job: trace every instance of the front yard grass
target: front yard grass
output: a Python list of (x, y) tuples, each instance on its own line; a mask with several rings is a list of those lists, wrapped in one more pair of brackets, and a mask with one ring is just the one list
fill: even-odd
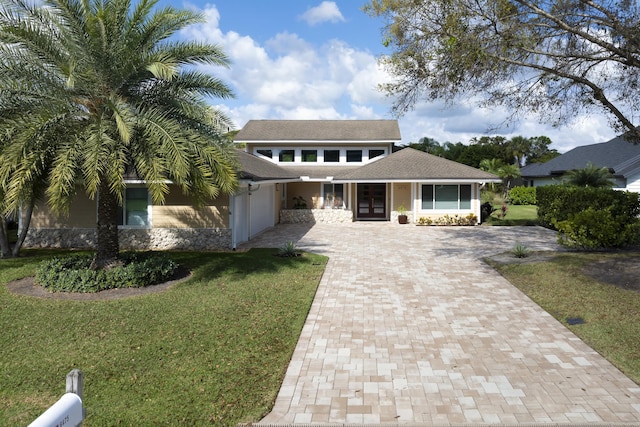
[[(489, 261), (504, 277), (526, 294), (545, 310), (563, 323), (585, 342), (611, 362), (635, 382), (640, 383), (640, 291), (629, 289), (591, 277), (585, 273), (585, 266), (597, 262), (599, 266), (608, 259), (613, 259), (617, 257), (629, 258), (628, 263), (638, 263), (639, 253), (566, 253), (546, 262), (517, 264), (497, 264)], [(568, 319), (583, 318), (584, 324), (569, 325)], [(636, 287), (638, 278), (633, 274)]]
[(193, 271), (192, 277), (161, 293), (108, 301), (77, 301), (41, 299), (10, 294), (4, 284), (12, 280), (33, 275), (36, 264), (51, 253), (25, 251), (29, 256), (0, 262), (0, 425), (28, 425), (65, 392), (65, 376), (71, 369), (78, 368), (84, 372), (84, 403), (87, 413), (86, 426), (127, 425), (235, 425), (240, 422), (256, 421), (270, 411), (309, 309), (326, 263), (326, 257), (306, 253), (301, 257), (286, 258), (274, 256), (275, 249), (256, 249), (243, 253), (175, 253), (170, 256)]
[(502, 225), (506, 226), (527, 225), (538, 225), (537, 210), (537, 206), (533, 205), (507, 205), (507, 212), (504, 218), (500, 218), (502, 204), (495, 204), (494, 207), (496, 210), (488, 219), (485, 224), (490, 225)]

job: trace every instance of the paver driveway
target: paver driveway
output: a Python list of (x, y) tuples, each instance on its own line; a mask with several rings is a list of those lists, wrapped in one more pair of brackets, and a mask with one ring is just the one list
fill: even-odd
[(359, 222), (346, 225), (280, 225), (245, 246), (279, 246), (291, 239), (301, 248), (331, 256), (272, 412), (261, 423), (351, 423), (494, 424), (573, 424), (640, 425), (640, 388), (488, 266), (479, 258), (512, 249), (519, 241), (532, 250), (557, 250), (554, 233), (538, 227), (418, 227), (407, 225)]

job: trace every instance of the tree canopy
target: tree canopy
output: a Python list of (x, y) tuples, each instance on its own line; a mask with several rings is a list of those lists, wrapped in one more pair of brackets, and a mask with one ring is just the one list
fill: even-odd
[(125, 174), (132, 174), (146, 183), (153, 202), (161, 204), (169, 190), (168, 183), (173, 182), (197, 204), (236, 189), (236, 155), (220, 133), (231, 125), (228, 119), (208, 105), (206, 97), (229, 98), (233, 93), (223, 81), (193, 69), (196, 64), (228, 66), (228, 60), (219, 46), (174, 40), (172, 36), (185, 26), (202, 21), (202, 15), (172, 7), (156, 8), (157, 0), (142, 0), (135, 4), (128, 0), (46, 0), (32, 5), (19, 0), (0, 0), (0, 191), (3, 195), (2, 208), (5, 213), (12, 212), (42, 194), (55, 211), (65, 212), (79, 189), (98, 201), (97, 236), (98, 264), (112, 261), (118, 254), (117, 211), (126, 186)]
[(442, 144), (430, 137), (423, 137), (416, 143), (411, 143), (410, 147), (477, 168), (482, 166), (484, 160), (495, 160), (502, 164), (515, 164), (520, 167), (531, 163), (547, 161), (559, 155), (557, 150), (550, 148), (552, 141), (546, 136), (529, 137), (515, 136), (510, 139), (500, 136), (473, 137), (468, 144), (446, 142)]
[(383, 43), (392, 49), (392, 53), (381, 59), (396, 79), (383, 87), (387, 93), (396, 97), (394, 110), (399, 113), (405, 112), (421, 99), (443, 99), (452, 101), (463, 95), (476, 98), (481, 106), (500, 105), (512, 112), (511, 120), (531, 111), (537, 113), (540, 119), (558, 125), (566, 123), (582, 112), (606, 112), (616, 131), (625, 132), (637, 139), (640, 133), (635, 127), (633, 114), (640, 109), (640, 10), (635, 1), (627, 0), (370, 0), (364, 8), (370, 15), (386, 18)]

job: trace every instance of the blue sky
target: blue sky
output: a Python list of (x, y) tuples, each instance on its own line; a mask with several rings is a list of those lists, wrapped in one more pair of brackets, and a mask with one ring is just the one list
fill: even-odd
[[(377, 86), (391, 78), (378, 64), (377, 58), (388, 51), (381, 44), (383, 21), (368, 16), (360, 9), (365, 1), (280, 0), (276, 1), (252, 0), (229, 0), (210, 3), (191, 0), (181, 6), (201, 11), (206, 17), (207, 23), (189, 27), (181, 33), (180, 37), (219, 44), (233, 62), (229, 69), (213, 68), (208, 70), (230, 84), (237, 97), (232, 100), (212, 100), (213, 104), (225, 111), (234, 121), (238, 129), (251, 119), (389, 119), (392, 100), (378, 91)], [(431, 137), (441, 142), (468, 142), (471, 137), (499, 134), (508, 137), (519, 135), (529, 137), (545, 135), (553, 139), (552, 147), (564, 152), (576, 146), (605, 141), (615, 136), (604, 118), (598, 116), (578, 117), (572, 125), (555, 129), (537, 122), (536, 117), (526, 118), (508, 129), (489, 130), (500, 124), (507, 114), (499, 109), (480, 109), (467, 100), (446, 108), (443, 102), (423, 102), (399, 119), (403, 143), (416, 142), (423, 136)]]

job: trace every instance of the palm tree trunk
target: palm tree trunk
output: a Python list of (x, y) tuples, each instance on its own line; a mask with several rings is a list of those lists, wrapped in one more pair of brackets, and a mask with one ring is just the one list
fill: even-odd
[(19, 256), (22, 244), (23, 244), (29, 229), (31, 219), (35, 203), (35, 200), (31, 200), (27, 206), (26, 211), (22, 219), (22, 226), (16, 242), (12, 250), (12, 256), (17, 257)]
[(4, 216), (0, 214), (0, 258), (8, 258), (11, 253), (8, 238), (8, 233), (6, 220)]
[(100, 186), (98, 195), (97, 230), (97, 250), (91, 269), (102, 269), (116, 264), (118, 257), (119, 251), (118, 230), (117, 221), (118, 201), (116, 195), (111, 192), (108, 186), (103, 180)]

